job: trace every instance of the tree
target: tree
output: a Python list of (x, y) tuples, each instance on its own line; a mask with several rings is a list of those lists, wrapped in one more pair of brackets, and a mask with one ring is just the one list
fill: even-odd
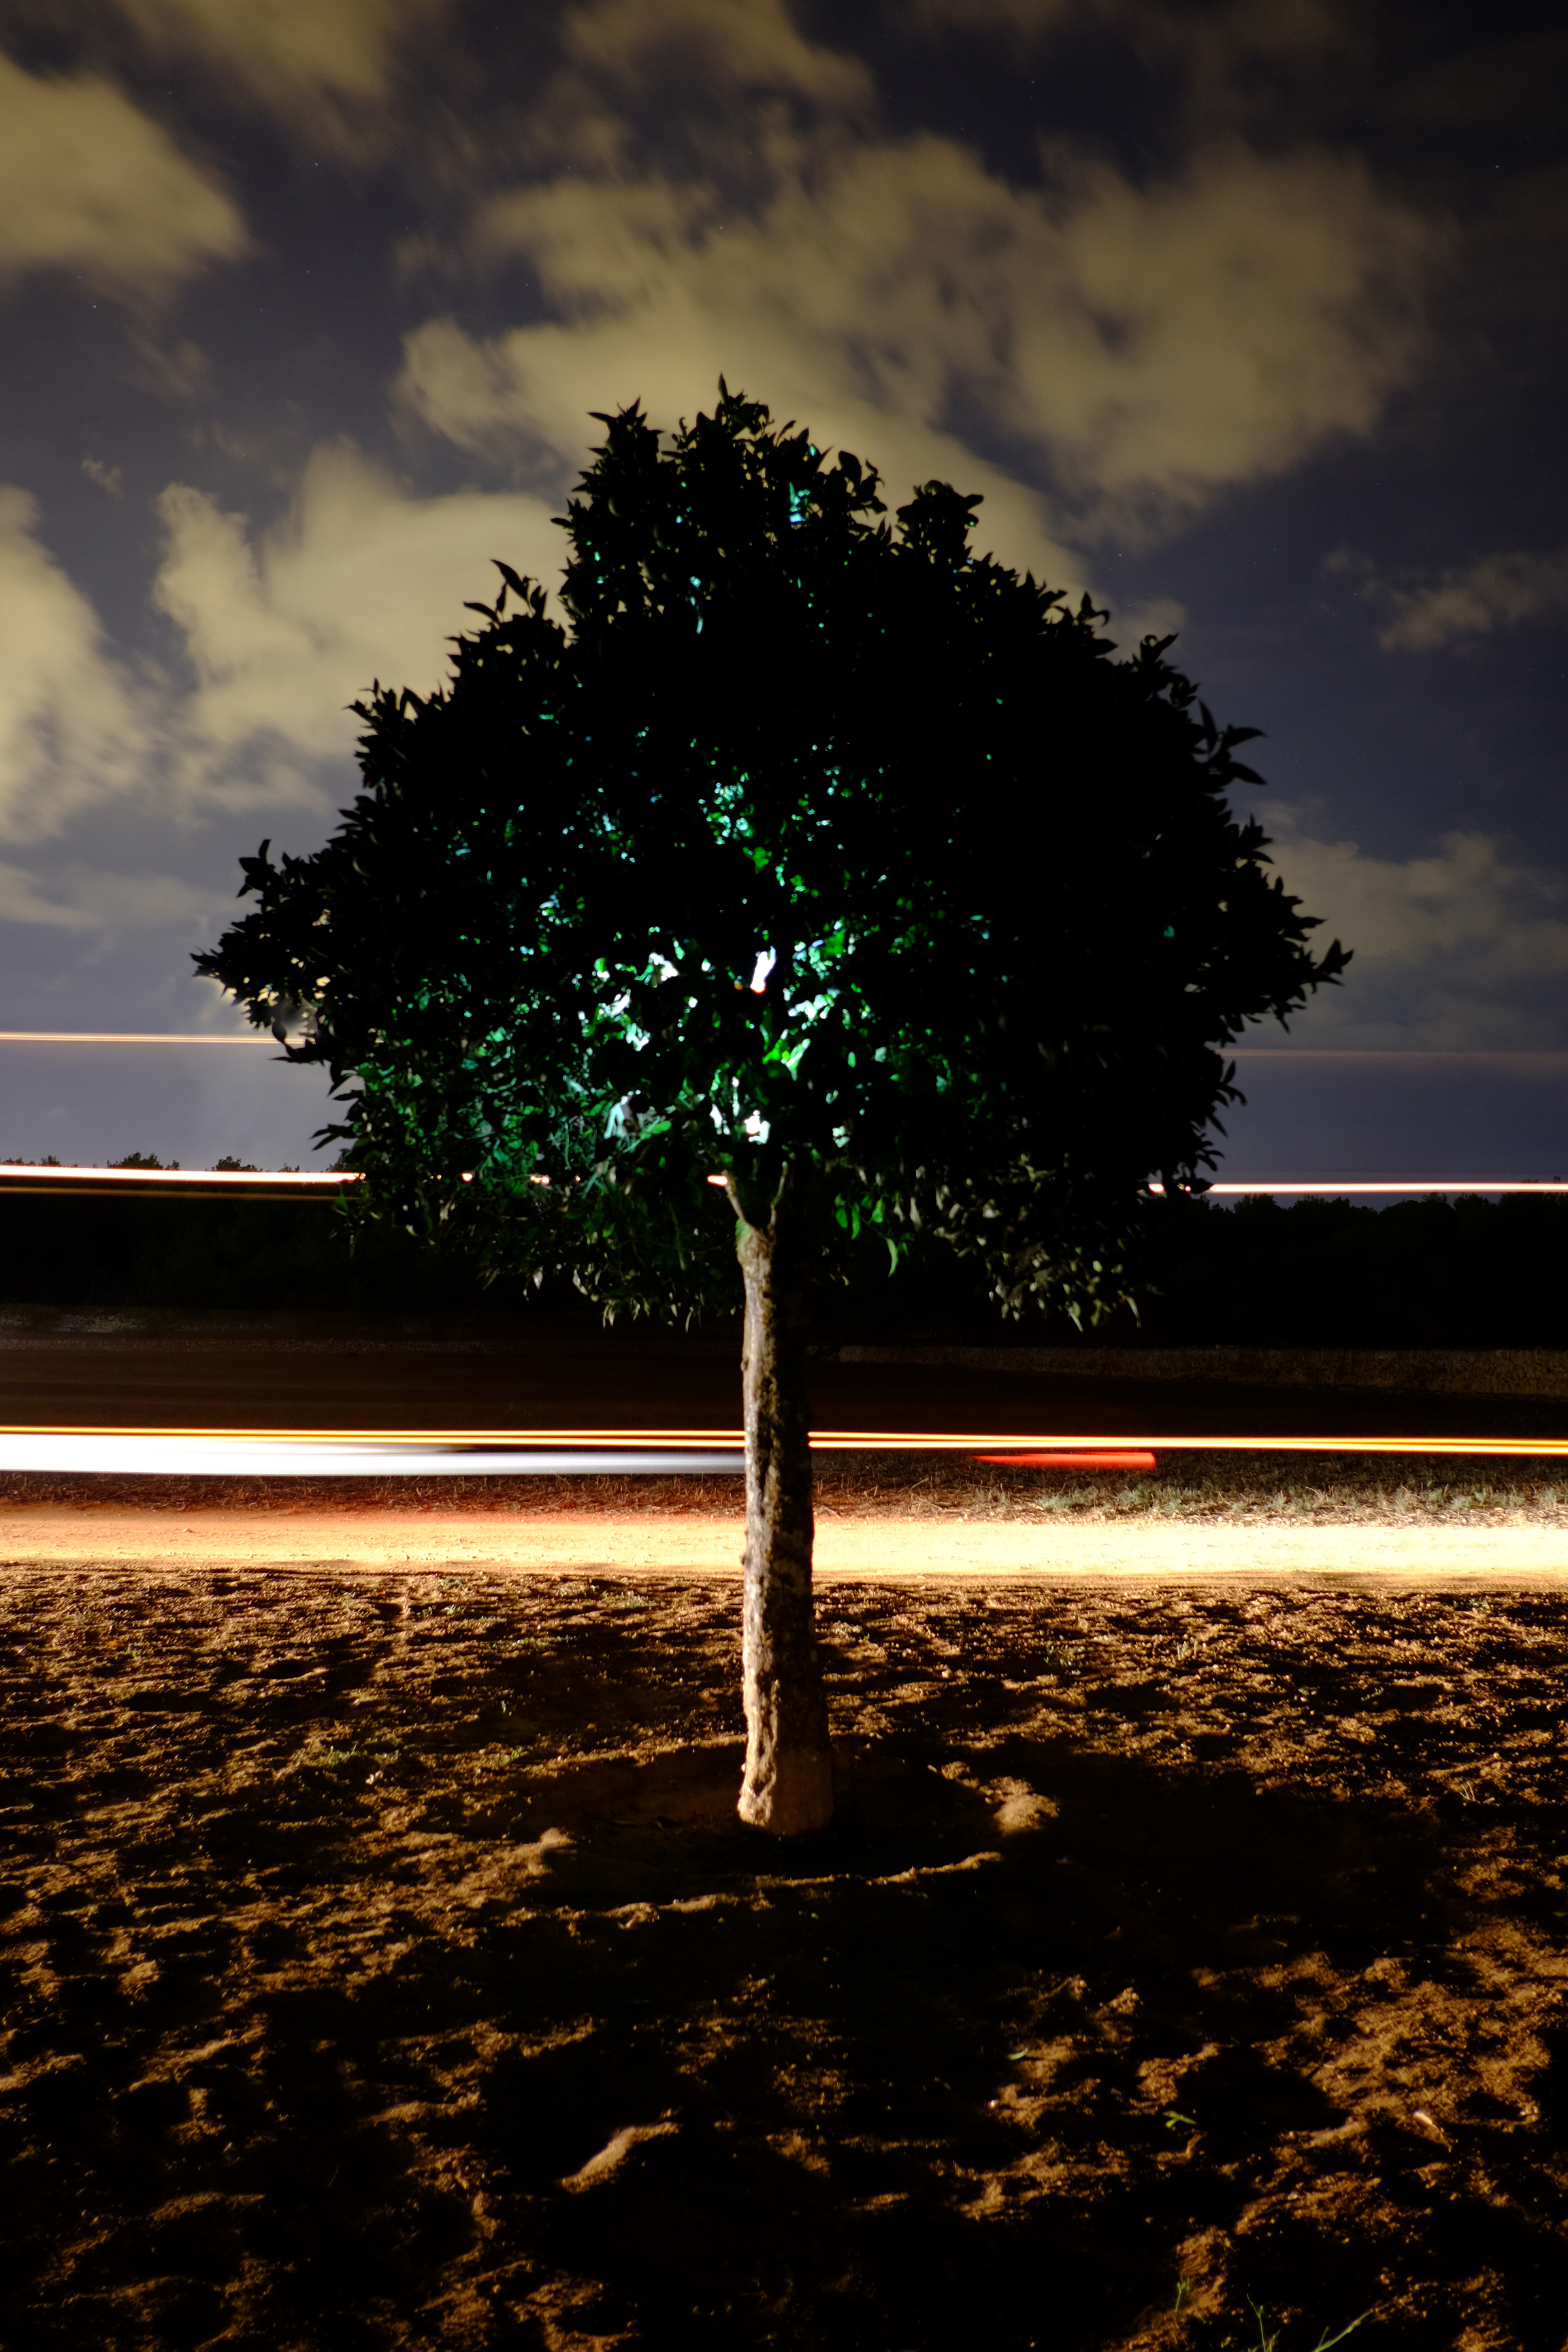
[(450, 683), (426, 698), (374, 686), (360, 714), (364, 788), (319, 854), (242, 861), (256, 907), (196, 962), (268, 1025), (310, 1016), (291, 1058), (328, 1065), (365, 1190), (365, 1211), (471, 1250), (489, 1270), (562, 1267), (605, 1309), (687, 1316), (743, 1290), (746, 1499), (743, 1675), (748, 1738), (742, 1818), (785, 1832), (823, 1824), (831, 1811), (828, 1734), (811, 1610), (812, 1494), (803, 1360), (808, 1292), (877, 1240), (893, 1265), (918, 1233), (979, 1260), (1004, 1315), (1042, 1306), (1093, 1321), (1131, 1297), (1131, 1240), (1151, 1176), (1187, 1187), (1215, 1162), (1209, 1127), (1237, 1091), (1220, 1048), (1263, 1014), (1284, 1018), (1346, 962), (1338, 943), (1314, 958), (1310, 919), (1268, 873), (1264, 835), (1228, 812), (1226, 788), (1259, 781), (1234, 754), (1253, 730), (1219, 729), (1153, 637), (1120, 661), (1096, 612), (971, 551), (976, 499), (929, 482), (887, 523), (875, 471), (818, 447), (722, 385), (715, 413), (662, 440), (636, 405), (615, 415), (568, 510), (563, 628), (540, 589), (500, 562), (501, 593), (457, 644)]

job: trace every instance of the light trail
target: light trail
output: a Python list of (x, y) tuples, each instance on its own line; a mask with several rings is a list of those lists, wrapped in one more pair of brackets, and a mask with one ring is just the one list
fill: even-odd
[(249, 1046), (275, 1045), (279, 1042), (268, 1033), (232, 1035), (200, 1034), (190, 1033), (121, 1033), (90, 1032), (53, 1033), (21, 1031), (0, 1031), (0, 1044), (184, 1046)]
[[(1568, 1180), (1420, 1180), (1334, 1182), (1289, 1181), (1212, 1182), (1199, 1197), (1312, 1197), (1341, 1198), (1350, 1196), (1420, 1197), (1436, 1195), (1561, 1194), (1568, 1193)], [(1165, 1188), (1156, 1181), (1148, 1187), (1152, 1195), (1163, 1198)]]
[[(172, 1169), (151, 1170), (19, 1163), (0, 1164), (0, 1190), (31, 1190), (47, 1185), (84, 1191), (90, 1183), (125, 1187), (274, 1186), (302, 1190), (336, 1191), (364, 1181), (359, 1171), (226, 1171)], [(1450, 1195), (1568, 1194), (1568, 1180), (1447, 1180), (1426, 1179), (1331, 1182), (1316, 1181), (1220, 1181), (1210, 1184), (1201, 1198), (1280, 1197), (1362, 1197), (1410, 1198)], [(187, 1039), (183, 1042), (204, 1044), (249, 1043), (243, 1039)], [(1164, 1187), (1156, 1181), (1148, 1188), (1154, 1197), (1163, 1197)], [(0, 1033), (0, 1043), (22, 1037), (26, 1033)], [(720, 1187), (728, 1180), (716, 1174), (707, 1181)], [(131, 1042), (178, 1042), (174, 1040), (141, 1039)], [(85, 1034), (79, 1042), (96, 1042)]]
[(744, 1469), (743, 1452), (694, 1446), (638, 1448), (536, 1446), (499, 1448), (469, 1444), (433, 1446), (396, 1442), (340, 1443), (312, 1435), (293, 1443), (279, 1438), (238, 1439), (185, 1433), (0, 1433), (0, 1473), (300, 1477), (561, 1475), (734, 1475)]
[[(363, 1181), (359, 1171), (226, 1171), (171, 1169), (145, 1170), (19, 1163), (0, 1164), (0, 1189), (21, 1190), (49, 1186), (81, 1190), (93, 1183), (134, 1188), (267, 1185), (303, 1190), (335, 1191)], [(1568, 1181), (1499, 1179), (1493, 1180), (1418, 1180), (1331, 1182), (1289, 1181), (1216, 1182), (1209, 1185), (1203, 1198), (1277, 1197), (1422, 1197), (1448, 1195), (1568, 1194)], [(1156, 1182), (1149, 1188), (1155, 1197), (1163, 1197), (1163, 1187)], [(194, 1040), (202, 1043), (248, 1042), (242, 1040)], [(719, 1186), (727, 1180), (711, 1176), (708, 1181)]]
[(982, 1464), (1122, 1473), (1152, 1472), (1158, 1467), (1154, 1454), (1145, 1451), (1063, 1451), (1056, 1452), (1021, 1452), (976, 1454), (973, 1458)]
[(1117, 1452), (1226, 1451), (1445, 1454), (1568, 1456), (1568, 1438), (1458, 1437), (1355, 1435), (1210, 1434), (1025, 1436), (957, 1436), (926, 1433), (816, 1433), (810, 1439), (814, 1450), (961, 1451), (980, 1456), (983, 1448), (999, 1458), (1014, 1459), (1025, 1454), (1053, 1457), (1072, 1450)]
[(32, 1191), (56, 1189), (80, 1193), (95, 1188), (138, 1189), (183, 1188), (186, 1192), (207, 1188), (277, 1188), (334, 1192), (363, 1181), (358, 1171), (234, 1171), (165, 1169), (157, 1170), (0, 1163), (0, 1191)]
[[(743, 1439), (739, 1432), (655, 1429), (411, 1430), (212, 1429), (166, 1426), (13, 1424), (0, 1429), (0, 1473), (51, 1472), (282, 1476), (586, 1475), (733, 1475), (744, 1467)], [(1153, 1468), (1159, 1453), (1215, 1451), (1488, 1457), (1568, 1458), (1568, 1438), (1384, 1435), (1176, 1434), (1148, 1437), (821, 1431), (811, 1437), (812, 1450), (826, 1453), (898, 1452), (965, 1454), (978, 1461), (1020, 1466), (1121, 1470)]]
[[(1204, 1197), (1418, 1197), (1441, 1194), (1568, 1193), (1568, 1180), (1447, 1180), (1426, 1179), (1329, 1183), (1318, 1181), (1217, 1181), (1206, 1185)], [(237, 1034), (0, 1031), (0, 1044), (179, 1047), (269, 1047), (279, 1042), (268, 1033)], [(187, 1171), (55, 1169), (26, 1166), (7, 1171), (5, 1175), (60, 1181), (112, 1176), (132, 1183), (187, 1176)], [(288, 1171), (255, 1171), (273, 1181), (300, 1187), (359, 1182), (358, 1174), (346, 1173), (332, 1177)], [(1238, 1049), (1249, 1058), (1302, 1058), (1305, 1049)], [(213, 1182), (238, 1182), (244, 1180), (229, 1171), (190, 1171)], [(1163, 1196), (1164, 1185), (1155, 1181), (1148, 1188), (1154, 1196)], [(707, 1181), (717, 1187), (727, 1183), (724, 1175), (710, 1175)]]

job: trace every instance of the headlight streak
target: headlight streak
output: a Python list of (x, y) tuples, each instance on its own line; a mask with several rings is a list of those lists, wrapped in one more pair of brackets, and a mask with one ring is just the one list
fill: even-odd
[(458, 1440), (437, 1444), (394, 1441), (344, 1442), (316, 1432), (265, 1437), (160, 1431), (0, 1431), (0, 1473), (306, 1477), (560, 1475), (729, 1475), (743, 1471), (743, 1452), (691, 1446), (624, 1448), (564, 1446), (500, 1447)]
[(274, 1046), (278, 1041), (270, 1031), (225, 1035), (182, 1033), (99, 1033), (15, 1032), (0, 1031), (0, 1044), (184, 1046)]
[[(1447, 1195), (1568, 1194), (1568, 1180), (1464, 1179), (1422, 1178), (1397, 1180), (1327, 1181), (1288, 1179), (1209, 1182), (1200, 1197), (1214, 1199), (1254, 1197), (1298, 1198), (1412, 1198)], [(280, 1171), (154, 1171), (43, 1166), (19, 1163), (0, 1167), (0, 1190), (33, 1189), (42, 1183), (80, 1186), (87, 1179), (115, 1185), (244, 1187), (336, 1191), (362, 1181), (355, 1172)], [(135, 1033), (0, 1031), (0, 1045), (184, 1047), (275, 1047), (277, 1040), (268, 1033), (213, 1035), (192, 1033)], [(790, 1018), (808, 1026), (830, 1006), (831, 997), (825, 995), (791, 1003)], [(808, 969), (823, 969), (830, 939), (811, 941), (803, 956)], [(1147, 1189), (1154, 1197), (1163, 1197), (1164, 1185), (1152, 1180)], [(654, 961), (671, 974), (678, 969), (658, 956)]]
[[(35, 1189), (44, 1184), (68, 1189), (92, 1183), (120, 1187), (206, 1187), (336, 1192), (363, 1181), (357, 1171), (135, 1170), (75, 1165), (67, 1166), (0, 1162), (0, 1190)], [(1453, 1180), (1414, 1178), (1406, 1180), (1331, 1181), (1287, 1180), (1211, 1183), (1200, 1197), (1213, 1199), (1253, 1197), (1342, 1199), (1365, 1197), (1401, 1199), (1449, 1196), (1568, 1195), (1568, 1180)], [(182, 1040), (199, 1043), (249, 1043), (246, 1040)], [(1156, 1181), (1148, 1188), (1154, 1196), (1163, 1197), (1163, 1187)], [(720, 1185), (726, 1180), (714, 1173), (706, 1181)]]
[[(255, 1476), (728, 1475), (744, 1470), (743, 1439), (737, 1431), (645, 1429), (430, 1430), (207, 1429), (166, 1426), (13, 1424), (0, 1429), (0, 1472)], [(1215, 1451), (1568, 1459), (1568, 1438), (1227, 1434), (1025, 1436), (926, 1432), (820, 1431), (810, 1441), (814, 1452), (959, 1454), (987, 1465), (1130, 1473), (1155, 1468), (1160, 1453)]]
[(0, 1193), (52, 1191), (89, 1197), (92, 1192), (129, 1189), (173, 1189), (188, 1197), (239, 1190), (252, 1195), (301, 1192), (331, 1197), (361, 1181), (356, 1171), (230, 1171), (169, 1169), (156, 1170), (0, 1163)]

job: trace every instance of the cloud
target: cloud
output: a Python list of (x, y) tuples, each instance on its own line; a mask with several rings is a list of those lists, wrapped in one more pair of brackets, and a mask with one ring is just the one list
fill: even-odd
[[(878, 111), (876, 79), (862, 59), (805, 37), (784, 0), (585, 0), (557, 12), (557, 65), (526, 112), (507, 123), (506, 153), (513, 169), (521, 155), (537, 175), (554, 168), (629, 179), (656, 154), (668, 163), (714, 171), (735, 188), (753, 184), (766, 170), (758, 148), (758, 127), (870, 124)], [(403, 250), (418, 266), (440, 257), (416, 236)]]
[(71, 859), (52, 869), (42, 883), (37, 875), (10, 862), (0, 860), (0, 920), (110, 934), (130, 930), (183, 930), (210, 920), (231, 901), (230, 890), (199, 887), (170, 873), (105, 870)]
[(1416, 589), (1398, 588), (1373, 578), (1361, 592), (1390, 607), (1392, 615), (1380, 633), (1379, 642), (1387, 649), (1412, 652), (1434, 651), (1461, 637), (1487, 634), (1532, 620), (1556, 620), (1568, 615), (1568, 551), (1567, 547), (1543, 552), (1521, 551), (1492, 553), (1467, 568), (1447, 572), (1440, 580)]
[(41, 897), (34, 876), (8, 861), (0, 861), (0, 922), (55, 928), (78, 929), (92, 928), (93, 919), (86, 910)]
[[(360, 725), (347, 706), (379, 679), (426, 691), (445, 677), (465, 598), (488, 598), (497, 584), (492, 556), (548, 580), (558, 575), (565, 544), (543, 504), (524, 495), (465, 492), (423, 501), (411, 496), (344, 442), (314, 451), (287, 516), (260, 535), (196, 488), (171, 484), (157, 503), (165, 538), (153, 599), (177, 627), (192, 674), (184, 684), (149, 663), (134, 670), (116, 657), (92, 606), (38, 540), (36, 503), (22, 490), (0, 485), (0, 840), (44, 842), (105, 801), (133, 802), (164, 821), (214, 803), (320, 805), (323, 767), (350, 758)], [(43, 898), (11, 873), (0, 906), (20, 921), (68, 924), (100, 903), (75, 868), (69, 887)]]
[(37, 540), (37, 503), (16, 487), (0, 486), (0, 836), (32, 840), (53, 835), (86, 806), (132, 787), (144, 772), (155, 737), (148, 695), (108, 650), (94, 610)]
[(831, 110), (868, 104), (875, 93), (871, 76), (862, 62), (805, 40), (780, 0), (592, 0), (569, 12), (563, 26), (564, 55), (624, 87), (641, 84), (653, 58), (686, 55), (710, 81), (747, 90), (789, 90)]
[(147, 44), (160, 52), (195, 57), (310, 137), (347, 130), (349, 123), (387, 99), (399, 45), (412, 31), (437, 19), (449, 0), (115, 0), (121, 13)]
[(123, 480), (121, 467), (89, 456), (81, 461), (81, 471), (84, 477), (92, 481), (110, 497), (118, 500), (123, 496)]
[(1446, 835), (1433, 852), (1405, 861), (1369, 856), (1352, 841), (1322, 842), (1297, 834), (1289, 808), (1271, 811), (1275, 865), (1285, 885), (1324, 926), (1320, 940), (1338, 935), (1355, 958), (1342, 988), (1324, 992), (1292, 1026), (1303, 1043), (1329, 1038), (1373, 1046), (1497, 1047), (1568, 1041), (1561, 1003), (1568, 962), (1568, 883), (1556, 874), (1508, 863), (1492, 839), (1479, 834)]
[(255, 541), (244, 517), (224, 511), (202, 490), (173, 484), (157, 501), (167, 541), (153, 588), (155, 603), (181, 629), (195, 684), (179, 709), (183, 790), (254, 803), (258, 798), (311, 799), (319, 763), (351, 753), (359, 725), (346, 706), (375, 679), (427, 691), (444, 677), (465, 598), (487, 598), (497, 584), (491, 557), (546, 577), (558, 574), (564, 545), (543, 504), (527, 496), (466, 492), (423, 501), (408, 495), (348, 443), (332, 443), (312, 453), (287, 518)]
[(167, 134), (107, 82), (99, 79), (47, 79), (30, 75), (0, 54), (0, 278), (45, 268), (73, 272), (100, 290), (153, 298), (165, 295), (202, 267), (240, 257), (249, 242), (240, 215), (223, 188), (181, 152)]
[(1012, 561), (1041, 554), (1040, 487), (1052, 487), (1058, 530), (1163, 529), (1233, 487), (1288, 470), (1335, 435), (1368, 432), (1419, 350), (1413, 305), (1433, 238), (1413, 213), (1383, 195), (1359, 161), (1312, 150), (1269, 156), (1220, 144), (1168, 180), (1138, 187), (1103, 164), (1058, 158), (1047, 188), (1010, 187), (959, 144), (939, 137), (818, 143), (760, 129), (772, 185), (755, 204), (734, 201), (711, 181), (573, 173), (491, 198), (475, 214), (469, 251), (479, 260), (528, 257), (553, 317), (483, 341), (438, 318), (409, 336), (398, 392), (405, 407), (457, 445), (548, 472), (576, 462), (589, 436), (585, 412), (639, 396), (662, 423), (710, 401), (718, 374), (882, 465), (897, 488), (940, 472), (987, 495), (986, 539)]

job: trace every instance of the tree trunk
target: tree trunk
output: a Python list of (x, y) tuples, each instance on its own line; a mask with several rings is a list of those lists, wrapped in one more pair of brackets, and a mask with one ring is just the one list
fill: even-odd
[(763, 1227), (741, 1214), (736, 1242), (746, 1290), (742, 1367), (746, 1456), (746, 1538), (743, 1605), (743, 1694), (749, 1740), (739, 1813), (750, 1824), (784, 1834), (822, 1828), (831, 1817), (833, 1798), (826, 1706), (814, 1625), (811, 1574), (813, 1537), (812, 1469), (805, 1381), (805, 1272), (786, 1176)]

